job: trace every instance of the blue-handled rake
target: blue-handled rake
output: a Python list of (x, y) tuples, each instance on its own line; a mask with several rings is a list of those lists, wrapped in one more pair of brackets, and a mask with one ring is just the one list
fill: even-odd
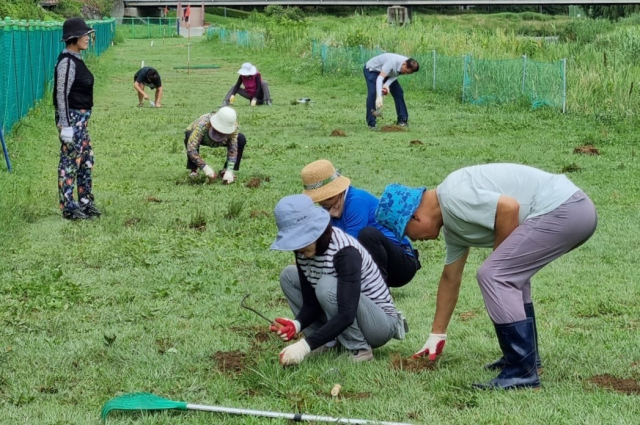
[(375, 421), (356, 419), (337, 418), (322, 416), (264, 411), (192, 404), (188, 403), (169, 400), (150, 393), (131, 393), (119, 396), (110, 400), (103, 406), (101, 416), (104, 422), (109, 413), (113, 410), (167, 410), (171, 409), (184, 410), (193, 410), (231, 414), (246, 415), (276, 418), (282, 418), (292, 420), (296, 422), (307, 421), (329, 422), (355, 425), (359, 424), (363, 425), (367, 424), (390, 425), (412, 425), (407, 423)]

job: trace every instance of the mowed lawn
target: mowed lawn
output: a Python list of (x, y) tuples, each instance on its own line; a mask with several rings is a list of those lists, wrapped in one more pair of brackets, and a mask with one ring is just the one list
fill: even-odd
[[(463, 105), (455, 97), (406, 91), (411, 123), (408, 132), (369, 132), (364, 121), (365, 84), (361, 77), (338, 79), (322, 76), (309, 60), (265, 50), (249, 50), (192, 38), (191, 65), (219, 65), (218, 69), (172, 69), (187, 64), (187, 39), (126, 40), (89, 64), (96, 77), (95, 106), (90, 129), (95, 151), (94, 192), (103, 216), (95, 221), (74, 223), (63, 220), (57, 208), (56, 176), (59, 148), (49, 99), (42, 104), (8, 137), (15, 173), (0, 173), (0, 424), (94, 424), (105, 401), (124, 392), (146, 391), (192, 403), (351, 418), (431, 424), (529, 424), (536, 423), (637, 424), (640, 413), (640, 293), (639, 284), (640, 177), (637, 126), (623, 121), (607, 122), (549, 111)], [(355, 185), (379, 195), (388, 182), (434, 187), (450, 172), (463, 166), (491, 162), (519, 162), (552, 172), (573, 171), (568, 176), (595, 201), (600, 227), (588, 243), (542, 270), (532, 281), (544, 368), (540, 391), (482, 392), (471, 390), (470, 383), (495, 376), (481, 367), (501, 355), (475, 279), (475, 271), (490, 251), (472, 249), (444, 354), (434, 367), (405, 361), (422, 346), (430, 331), (444, 252), (444, 241), (418, 242), (423, 266), (409, 286), (391, 291), (397, 305), (408, 319), (410, 330), (405, 341), (394, 341), (375, 351), (375, 361), (354, 366), (343, 353), (308, 358), (300, 366), (283, 369), (277, 362), (282, 343), (267, 332), (268, 323), (239, 306), (242, 297), (268, 317), (291, 316), (278, 284), (280, 269), (293, 262), (293, 254), (268, 251), (276, 231), (272, 210), (280, 197), (301, 191), (300, 170), (308, 161), (330, 159)], [(188, 181), (183, 143), (183, 128), (202, 114), (217, 108), (246, 60), (255, 64), (272, 87), (273, 107), (252, 107), (241, 97), (236, 102), (239, 122), (248, 142), (236, 185)], [(111, 413), (109, 424), (275, 424), (287, 421), (206, 413)], [(138, 108), (132, 79), (141, 62), (159, 69), (165, 88), (164, 109)], [(202, 153), (216, 171), (223, 167), (226, 150), (203, 148)], [(575, 147), (594, 143), (601, 155), (573, 154)], [(395, 122), (391, 99), (387, 100), (382, 126)], [(606, 380), (629, 388), (630, 395), (595, 384)], [(336, 382), (343, 386), (342, 395), (333, 399), (329, 392)], [(305, 96), (314, 102), (304, 105), (291, 102)], [(340, 129), (345, 137), (329, 136)]]

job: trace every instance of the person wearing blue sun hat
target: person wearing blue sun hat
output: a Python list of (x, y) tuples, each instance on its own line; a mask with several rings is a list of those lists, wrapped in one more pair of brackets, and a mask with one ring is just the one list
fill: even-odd
[(283, 197), (274, 209), (278, 233), (271, 247), (272, 251), (294, 251), (296, 264), (285, 267), (280, 276), (280, 284), (295, 319), (277, 318), (270, 329), (278, 334), (283, 341), (291, 341), (301, 330), (306, 337), (282, 349), (279, 361), (284, 365), (298, 364), (313, 351), (319, 353), (337, 346), (336, 340), (351, 353), (350, 357), (355, 363), (374, 359), (372, 349), (385, 345), (391, 338), (404, 339), (405, 331), (403, 320), (397, 311), (390, 293), (375, 262), (358, 241), (341, 230), (331, 225), (329, 212), (320, 207), (316, 207), (309, 196), (301, 194)]
[(411, 188), (396, 184), (387, 186), (381, 197), (376, 214), (377, 221), (393, 231), (399, 239), (405, 235), (412, 240), (436, 240), (442, 229), (446, 248), (446, 258), (438, 289), (432, 332), (424, 345), (413, 357), (428, 356), (431, 361), (441, 354), (447, 339), (446, 331), (458, 298), (464, 268), (470, 247), (485, 247), (494, 249), (477, 271), (477, 278), (488, 313), (494, 325), (503, 357), (485, 367), (500, 371), (499, 375), (488, 383), (474, 384), (475, 388), (492, 389), (536, 388), (540, 386), (538, 371), (541, 365), (538, 349), (537, 331), (531, 291), (531, 278), (547, 264), (586, 242), (596, 230), (597, 213), (591, 200), (566, 177), (519, 164), (487, 164), (463, 168), (452, 173), (435, 189)]

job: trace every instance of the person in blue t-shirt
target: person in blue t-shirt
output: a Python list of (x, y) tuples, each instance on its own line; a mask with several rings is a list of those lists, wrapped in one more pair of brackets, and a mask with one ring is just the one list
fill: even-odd
[(331, 224), (358, 240), (365, 248), (378, 266), (388, 287), (400, 287), (406, 285), (420, 268), (418, 252), (412, 246), (408, 238), (404, 237), (401, 241), (389, 230), (377, 223), (375, 219), (375, 213), (379, 200), (367, 191), (350, 186), (350, 179), (341, 175), (328, 160), (318, 160), (305, 166), (301, 173), (304, 189), (303, 193), (328, 211), (331, 217)]

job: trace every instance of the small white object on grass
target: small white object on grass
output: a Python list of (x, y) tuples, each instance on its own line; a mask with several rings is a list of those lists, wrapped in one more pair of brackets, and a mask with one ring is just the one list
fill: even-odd
[(151, 42), (151, 47), (153, 47), (154, 43), (153, 39)]
[(151, 100), (149, 100), (149, 103), (151, 107), (155, 107), (155, 102)]
[(141, 63), (141, 68), (144, 68), (144, 59)]
[(330, 391), (332, 397), (336, 397), (339, 395), (342, 388), (343, 387), (339, 384), (335, 384), (333, 388), (331, 389), (331, 393)]

